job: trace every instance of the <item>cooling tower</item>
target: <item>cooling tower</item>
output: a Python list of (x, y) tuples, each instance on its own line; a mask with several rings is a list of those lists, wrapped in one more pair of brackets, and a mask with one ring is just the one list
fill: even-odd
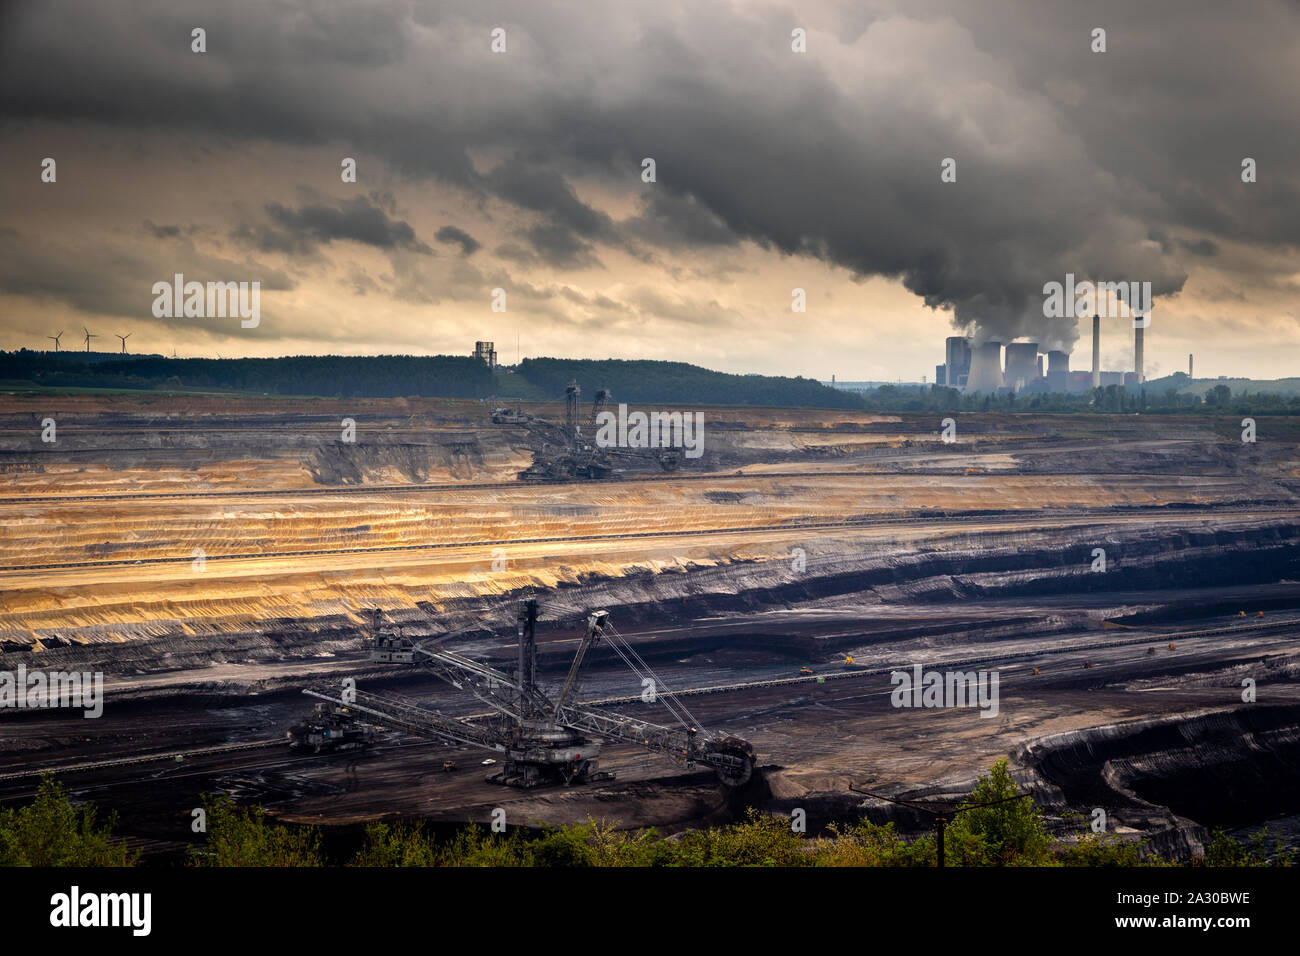
[(1047, 368), (1048, 372), (1069, 372), (1070, 353), (1060, 350), (1052, 350), (1047, 353), (1048, 361)]
[(1034, 381), (1038, 376), (1037, 358), (1038, 343), (1013, 343), (1006, 345), (1004, 383), (1013, 387), (1021, 387)]
[(971, 366), (967, 383), (965, 389), (966, 393), (994, 393), (1003, 385), (1001, 354), (1001, 342), (991, 341), (979, 346), (972, 351)]

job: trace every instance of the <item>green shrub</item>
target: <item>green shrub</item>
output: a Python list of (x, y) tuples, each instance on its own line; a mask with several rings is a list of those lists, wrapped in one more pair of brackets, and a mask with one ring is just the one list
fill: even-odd
[(111, 832), (116, 824), (116, 816), (111, 814), (101, 827), (96, 821), (96, 811), (93, 805), (74, 805), (63, 788), (50, 773), (42, 777), (34, 803), (16, 810), (0, 809), (0, 865), (44, 867), (118, 867), (135, 865), (140, 854), (128, 851), (125, 843), (111, 839)]
[(1052, 841), (1043, 825), (1041, 811), (1030, 799), (1011, 799), (1019, 795), (1019, 788), (1009, 773), (1007, 759), (994, 763), (988, 776), (979, 777), (976, 786), (947, 829), (945, 856), (949, 865), (1045, 865), (1053, 862), (1051, 854)]
[(239, 808), (226, 795), (216, 797), (204, 796), (203, 802), (206, 815), (207, 835), (206, 849), (194, 853), (193, 862), (200, 866), (233, 867), (312, 867), (325, 865), (321, 852), (319, 832), (314, 828), (301, 828), (271, 823), (262, 807)]

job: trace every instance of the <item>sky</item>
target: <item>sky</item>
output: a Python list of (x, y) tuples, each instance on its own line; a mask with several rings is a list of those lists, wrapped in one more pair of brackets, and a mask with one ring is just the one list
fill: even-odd
[[(502, 363), (529, 356), (671, 359), (728, 371), (860, 380), (930, 380), (952, 333), (1073, 350), (1072, 368), (1089, 368), (1091, 318), (1044, 316), (1044, 284), (1076, 280), (1151, 282), (1154, 302), (1144, 340), (1148, 378), (1184, 369), (1195, 352), (1197, 374), (1273, 378), (1300, 374), (1300, 122), (1300, 2), (900, 0), (800, 3), (659, 2), (191, 0), (13, 0), (0, 6), (0, 348), (48, 348), (63, 329), (62, 348), (120, 349), (188, 356), (319, 354), (470, 354), (477, 339), (494, 340)], [(225, 316), (155, 317), (153, 285), (181, 273), (186, 281), (259, 282), (261, 319), (253, 329)], [(1103, 368), (1132, 368), (1131, 320), (1103, 319)], [(356, 182), (343, 182), (343, 160), (356, 160)], [(807, 311), (793, 312), (794, 289), (803, 289)]]

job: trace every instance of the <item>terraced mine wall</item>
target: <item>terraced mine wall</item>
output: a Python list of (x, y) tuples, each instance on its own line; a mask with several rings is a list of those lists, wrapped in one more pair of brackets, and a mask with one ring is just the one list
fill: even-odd
[[(1113, 724), (1048, 736), (1029, 742), (1012, 754), (1012, 772), (1043, 813), (1047, 828), (1066, 841), (1088, 829), (1093, 807), (1106, 812), (1108, 835), (1140, 840), (1144, 854), (1185, 861), (1203, 853), (1213, 830), (1249, 826), (1294, 813), (1300, 786), (1300, 706), (1254, 704), (1211, 713)], [(736, 795), (771, 812), (788, 813), (797, 806), (805, 810), (810, 831), (865, 818), (877, 824), (893, 823), (900, 833), (916, 836), (932, 832), (933, 818), (914, 809), (841, 792), (800, 793), (783, 797), (780, 784), (768, 782), (773, 768), (768, 766), (745, 795)], [(924, 788), (897, 793), (898, 798), (930, 805), (955, 804), (963, 800), (972, 780), (957, 786)]]
[[(440, 595), (436, 600), (394, 600), (391, 589), (380, 605), (414, 637), (429, 637), (469, 627), (453, 644), (473, 649), (474, 635), (513, 634), (512, 602), (527, 590), (540, 593), (546, 621), (575, 627), (590, 608), (614, 608), (620, 627), (672, 623), (741, 611), (833, 606), (843, 600), (858, 606), (931, 604), (958, 607), (964, 602), (1004, 598), (1262, 584), (1300, 579), (1300, 521), (1269, 522), (1237, 519), (1234, 527), (1093, 532), (1085, 527), (1049, 537), (1011, 533), (963, 534), (952, 550), (881, 549), (867, 554), (839, 541), (807, 542), (811, 555), (806, 572), (793, 572), (787, 558), (725, 562), (717, 566), (655, 571), (633, 566), (620, 575), (580, 573), (547, 588), (525, 577), (510, 589)], [(73, 625), (40, 632), (43, 651), (33, 653), (30, 640), (7, 634), (0, 640), (0, 661), (32, 663), (38, 656), (43, 666), (92, 665), (152, 672), (234, 661), (315, 660), (362, 650), (361, 608), (367, 603), (362, 590), (340, 585), (330, 593), (312, 596), (312, 614), (277, 615), (269, 605), (255, 624), (187, 619)], [(898, 631), (877, 634), (866, 619), (860, 632), (840, 642), (776, 633), (736, 636), (751, 648), (783, 653), (793, 660), (824, 659), (846, 645), (899, 639)], [(983, 632), (1005, 636), (1012, 622), (993, 619), (960, 636), (974, 644)], [(1113, 563), (1104, 575), (1089, 572), (1092, 547), (1106, 547)], [(679, 654), (684, 648), (665, 644), (663, 654)]]
[(1048, 808), (1099, 806), (1106, 810), (1111, 826), (1128, 826), (1146, 832), (1154, 852), (1182, 857), (1203, 849), (1209, 829), (1240, 827), (1295, 812), (1300, 786), (1300, 705), (1245, 704), (1232, 710), (1188, 717), (1109, 725), (1047, 737), (1028, 744), (1017, 759), (1046, 785), (1046, 794), (1058, 794)]

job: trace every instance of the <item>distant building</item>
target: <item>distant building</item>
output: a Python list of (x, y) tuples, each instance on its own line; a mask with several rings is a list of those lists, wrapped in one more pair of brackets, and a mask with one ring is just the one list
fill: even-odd
[(495, 369), (497, 366), (497, 354), (495, 350), (493, 342), (483, 341), (477, 341), (475, 345), (475, 350), (472, 356), (483, 361), (491, 368)]
[(1081, 393), (1089, 391), (1093, 386), (1093, 377), (1091, 371), (1071, 371), (1064, 374), (1068, 375), (1066, 391), (1073, 393)]
[(937, 384), (942, 384), (955, 387), (959, 384), (959, 379), (963, 379), (969, 375), (971, 363), (971, 348), (970, 341), (962, 336), (951, 336), (945, 340), (945, 362), (943, 366), (945, 370), (944, 377), (936, 379)]

